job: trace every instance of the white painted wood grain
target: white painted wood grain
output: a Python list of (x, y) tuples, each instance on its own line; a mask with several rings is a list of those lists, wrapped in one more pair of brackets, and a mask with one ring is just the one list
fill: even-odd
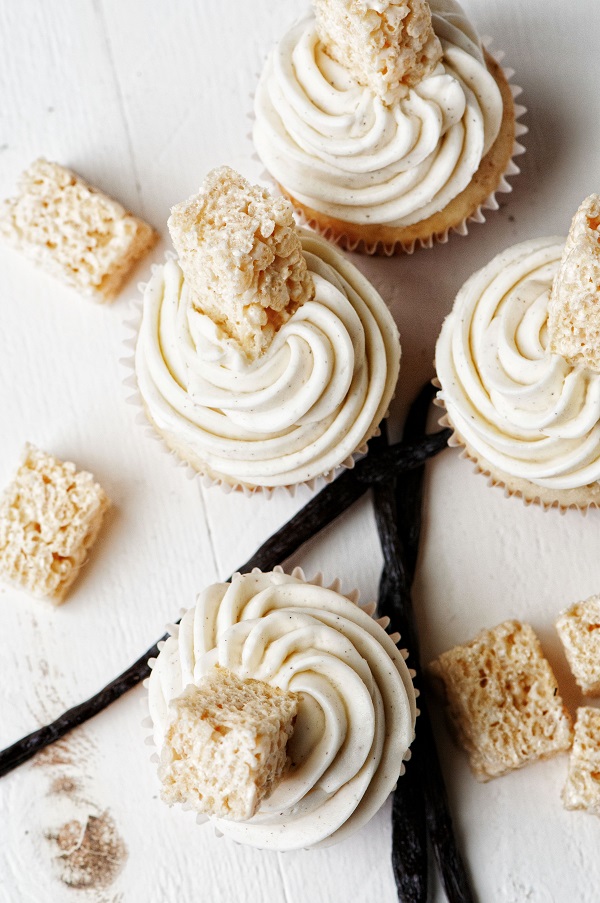
[[(97, 689), (148, 646), (206, 582), (225, 577), (309, 496), (247, 499), (199, 489), (136, 424), (121, 385), (122, 324), (145, 264), (113, 308), (97, 308), (48, 280), (10, 252), (0, 249), (0, 424), (0, 485), (7, 482), (24, 441), (30, 440), (93, 471), (116, 503), (114, 513), (69, 603), (57, 611), (9, 589), (0, 593), (1, 746)], [(264, 54), (299, 11), (295, 0), (143, 0), (6, 0), (0, 6), (0, 196), (10, 194), (19, 171), (40, 153), (69, 165), (149, 219), (164, 234), (169, 207), (193, 191), (211, 166), (227, 162), (254, 179), (262, 174), (248, 137), (251, 94)], [(26, 766), (0, 782), (0, 901), (123, 903), (239, 903), (359, 900), (393, 903), (388, 806), (357, 837), (326, 851), (277, 855), (237, 847), (161, 804), (141, 727), (143, 691), (138, 690), (77, 733), (41, 764)], [(597, 0), (574, 2), (567, 17), (559, 0), (489, 0), (484, 4), (469, 0), (466, 4), (482, 33), (492, 35), (521, 84), (530, 132), (521, 176), (487, 225), (430, 252), (389, 260), (355, 259), (388, 299), (403, 335), (403, 367), (391, 425), (397, 432), (406, 403), (430, 373), (435, 337), (457, 289), (467, 276), (504, 246), (537, 234), (564, 233), (579, 199), (597, 188), (600, 169), (600, 104), (594, 75), (600, 12)], [(546, 514), (505, 499), (450, 451), (430, 467), (425, 534), (416, 590), (425, 657), (509, 616), (527, 617), (539, 631), (571, 706), (579, 700), (551, 626), (560, 606), (599, 590), (600, 515)], [(600, 825), (590, 816), (563, 812), (558, 796), (567, 765), (563, 757), (481, 787), (437, 724), (453, 808), (480, 899), (497, 903), (596, 903)], [(57, 876), (53, 843), (44, 836), (62, 816), (85, 817), (108, 809), (128, 850), (127, 862), (113, 884), (95, 891), (68, 890)], [(369, 596), (375, 595), (381, 557), (367, 500), (294, 559), (310, 573), (320, 570)]]

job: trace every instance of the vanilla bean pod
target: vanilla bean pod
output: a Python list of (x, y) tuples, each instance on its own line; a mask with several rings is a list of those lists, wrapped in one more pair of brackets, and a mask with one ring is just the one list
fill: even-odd
[[(420, 481), (422, 468), (407, 473), (402, 485), (403, 523), (398, 523), (395, 509), (396, 479), (374, 486), (374, 502), (385, 562), (395, 553), (388, 527), (396, 522), (402, 533), (403, 553), (401, 571), (384, 563), (379, 594), (379, 613), (394, 617), (394, 626), (401, 631), (401, 641), (411, 653), (417, 640), (411, 623), (413, 619), (404, 611), (398, 611), (398, 599), (410, 600), (410, 585), (414, 577), (420, 534), (421, 512)], [(413, 757), (405, 764), (406, 772), (398, 783), (392, 799), (392, 866), (399, 899), (402, 903), (426, 903), (428, 892), (428, 857), (426, 811), (423, 766), (423, 759), (419, 754), (419, 737), (413, 745)], [(411, 406), (405, 423), (404, 436), (412, 440), (425, 433), (427, 415), (431, 399), (431, 387), (427, 384)], [(419, 663), (409, 655), (408, 665)], [(409, 486), (408, 477), (414, 478)], [(418, 675), (415, 683), (418, 687)]]
[[(377, 454), (368, 456), (360, 461), (361, 467), (360, 479), (365, 480), (372, 484), (379, 482), (387, 482), (391, 475), (404, 472), (408, 469), (413, 469), (418, 467), (447, 446), (452, 430), (446, 428), (430, 435), (421, 434), (420, 438), (410, 445), (404, 442), (383, 448), (379, 444)], [(370, 447), (375, 447), (373, 439)], [(407, 467), (409, 459), (412, 465)]]
[[(415, 739), (411, 759), (405, 763), (405, 774), (400, 777), (392, 798), (392, 852), (391, 861), (399, 903), (426, 903), (428, 892), (428, 851), (422, 764), (414, 749)], [(379, 589), (378, 614), (392, 617), (393, 629), (400, 630), (402, 646), (408, 647), (409, 653), (408, 665), (414, 665), (416, 661), (411, 661), (413, 647), (409, 619), (398, 611), (398, 598), (406, 599), (410, 596), (405, 571), (394, 564), (395, 547), (392, 541), (392, 533), (395, 528), (395, 478), (374, 485), (373, 496), (376, 518), (384, 559), (384, 564)], [(385, 445), (386, 437), (384, 432), (380, 443)]]
[[(397, 860), (404, 852), (401, 830), (406, 830), (406, 819), (411, 817), (419, 790), (424, 799), (426, 826), (449, 903), (474, 903), (465, 866), (455, 838), (447, 795), (425, 698), (422, 693), (419, 699), (420, 714), (417, 724), (417, 733), (412, 748), (414, 758), (407, 763), (407, 774), (399, 783), (394, 798), (392, 819), (396, 827), (400, 849), (394, 843), (393, 864), (397, 881), (396, 865), (402, 877), (407, 870), (406, 865), (398, 865)], [(419, 645), (410, 591), (416, 565), (420, 531), (424, 470), (422, 466), (410, 472), (403, 474), (374, 489), (376, 516), (384, 553), (384, 575), (382, 579), (381, 613), (390, 616), (406, 641), (414, 662), (419, 663)], [(415, 434), (424, 429), (428, 407), (434, 391), (424, 389), (412, 407), (405, 427), (405, 439), (411, 440)], [(426, 896), (405, 896), (407, 903), (425, 900)], [(408, 848), (408, 866), (412, 864), (413, 851)], [(416, 830), (421, 831), (421, 821), (415, 821)], [(403, 805), (408, 806), (408, 815), (403, 814)], [(418, 893), (427, 892), (419, 884)]]
[[(420, 466), (426, 459), (446, 448), (446, 440), (437, 434), (409, 447), (403, 443), (386, 450), (393, 452), (393, 457), (387, 457), (379, 470), (371, 455), (359, 461), (353, 469), (345, 472), (328, 485), (259, 548), (249, 560), (238, 569), (241, 573), (257, 567), (267, 571), (281, 563), (346, 510), (367, 491), (372, 480), (380, 478), (382, 469), (392, 467), (398, 472)], [(159, 655), (158, 643), (166, 639), (165, 635), (119, 676), (90, 698), (65, 712), (53, 722), (31, 733), (0, 752), (0, 777), (5, 775), (63, 736), (99, 713), (150, 675), (148, 660)]]
[[(419, 548), (422, 519), (423, 489), (425, 472), (423, 467), (413, 469), (410, 475), (406, 473), (400, 483), (396, 480), (396, 510), (398, 530), (404, 544), (405, 560), (408, 581), (411, 587), (414, 579)], [(413, 442), (426, 433), (428, 413), (436, 391), (432, 383), (424, 385), (419, 394), (409, 409), (404, 428), (403, 442)], [(443, 431), (449, 437), (453, 431), (448, 429)]]
[[(428, 709), (425, 698), (422, 694), (420, 698), (421, 720), (420, 735), (417, 739), (417, 752), (424, 777), (427, 829), (449, 903), (474, 903), (475, 898), (470, 886), (467, 869), (459, 849), (454, 831), (447, 793), (438, 755)], [(414, 577), (418, 552), (421, 524), (425, 470), (423, 466), (398, 476), (396, 483), (396, 512), (398, 528), (405, 549), (407, 574), (411, 584)], [(414, 404), (407, 419), (403, 438), (404, 442), (410, 443), (425, 432), (427, 417), (427, 406)], [(428, 398), (432, 401), (436, 390), (431, 385), (423, 387), (420, 396), (423, 402)], [(414, 652), (419, 662), (418, 636)]]

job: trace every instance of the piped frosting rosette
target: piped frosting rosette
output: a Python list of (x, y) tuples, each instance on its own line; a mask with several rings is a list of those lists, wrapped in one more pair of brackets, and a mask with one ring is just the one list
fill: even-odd
[(457, 295), (453, 310), (444, 323), (436, 348), (436, 370), (441, 389), (438, 396), (455, 431), (455, 439), (477, 461), (481, 469), (512, 492), (549, 504), (588, 506), (600, 498), (600, 374), (572, 364), (548, 348), (547, 317), (552, 284), (559, 267), (564, 247), (563, 238), (552, 237), (525, 241), (502, 252), (469, 279)]
[(218, 663), (244, 678), (258, 679), (279, 688), (300, 694), (299, 712), (288, 750), (292, 765), (269, 798), (262, 802), (256, 816), (245, 822), (212, 819), (219, 831), (233, 839), (256, 847), (283, 850), (329, 845), (350, 835), (371, 819), (395, 786), (414, 735), (416, 708), (411, 676), (403, 656), (382, 626), (354, 601), (338, 592), (338, 583), (327, 589), (318, 582), (308, 584), (299, 570), (292, 577), (278, 571), (234, 576), (231, 583), (215, 584), (199, 595), (196, 606), (185, 613), (175, 635), (167, 640), (153, 668), (148, 687), (154, 742), (160, 749), (169, 720), (169, 702)]
[(210, 319), (195, 309), (176, 259), (156, 268), (144, 291), (143, 309), (135, 355), (137, 386), (146, 414), (171, 449), (200, 472), (227, 484), (253, 489), (295, 485), (332, 472), (351, 458), (377, 430), (393, 396), (401, 359), (398, 331), (382, 298), (358, 270), (321, 238), (302, 231), (302, 247), (315, 284), (315, 297), (301, 306), (280, 329), (268, 350), (257, 361), (248, 362)]
[[(488, 67), (483, 47), (471, 23), (455, 0), (431, 0), (432, 22), (443, 47), (443, 58), (433, 72), (389, 107), (369, 88), (358, 85), (348, 70), (328, 56), (319, 40), (314, 16), (297, 23), (282, 39), (269, 56), (257, 88), (253, 136), (258, 155), (273, 178), (299, 206), (312, 226), (325, 226), (334, 235), (344, 225), (389, 227), (388, 233), (381, 232), (382, 242), (393, 242), (392, 227), (398, 231), (430, 219), (465, 190), (498, 137), (505, 114), (510, 125), (507, 156), (490, 191), (479, 200), (483, 206), (497, 207), (489, 193), (494, 189), (511, 190), (502, 177), (519, 171), (509, 158), (523, 149), (515, 144), (512, 94), (507, 88), (505, 96)], [(348, 237), (365, 234), (365, 241), (378, 237), (356, 229), (346, 229)], [(469, 209), (466, 213), (482, 220), (481, 210)], [(464, 228), (463, 217), (447, 226)], [(410, 250), (410, 232), (406, 232), (406, 249)], [(357, 241), (342, 242), (353, 248)]]

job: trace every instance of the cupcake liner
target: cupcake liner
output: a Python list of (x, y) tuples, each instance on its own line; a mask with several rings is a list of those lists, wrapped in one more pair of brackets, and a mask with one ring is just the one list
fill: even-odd
[[(318, 572), (310, 579), (306, 577), (302, 568), (297, 566), (292, 569), (290, 576), (312, 585), (324, 587), (343, 596), (350, 601), (354, 603), (377, 622), (386, 632), (390, 622), (388, 617), (375, 618), (377, 603), (373, 601), (364, 603), (359, 602), (360, 592), (356, 589), (349, 592), (341, 592), (342, 580), (336, 577), (331, 583), (326, 583), (322, 572)], [(152, 750), (149, 757), (150, 763), (156, 766), (160, 763), (160, 756), (154, 741), (153, 722), (149, 715), (145, 714), (140, 723), (143, 730), (149, 732), (144, 735), (144, 744)], [(410, 760), (412, 753), (410, 747), (403, 755), (399, 773), (401, 777), (405, 772), (405, 763)], [(143, 686), (146, 691), (146, 695), (141, 701), (144, 711), (148, 712), (147, 692), (149, 687), (149, 677), (143, 681)], [(211, 821), (211, 817), (196, 813), (196, 824), (205, 824)], [(176, 637), (179, 629), (177, 624), (167, 624), (166, 629), (169, 634)], [(396, 632), (388, 635), (397, 647), (400, 640), (400, 634)], [(400, 647), (399, 651), (405, 662), (409, 655), (408, 650)], [(156, 663), (156, 658), (150, 658), (147, 663), (152, 671)], [(416, 671), (409, 667), (408, 672), (412, 682), (416, 675)], [(273, 568), (274, 573), (285, 573), (284, 569), (279, 565)], [(413, 689), (417, 700), (421, 692), (413, 684)], [(217, 837), (223, 836), (216, 826), (212, 826)], [(250, 573), (262, 573), (261, 569), (255, 567)], [(180, 808), (185, 811), (189, 811), (191, 807), (184, 804)], [(165, 641), (160, 641), (158, 645), (159, 652), (163, 648)], [(180, 618), (186, 613), (186, 609), (180, 609)], [(420, 713), (417, 706), (416, 711), (417, 718)]]
[[(585, 515), (590, 508), (600, 508), (600, 493), (598, 499), (584, 499), (586, 487), (573, 490), (553, 490), (546, 487), (541, 487), (526, 479), (514, 478), (495, 469), (483, 458), (479, 457), (456, 430), (448, 414), (443, 400), (437, 395), (432, 403), (444, 411), (438, 420), (439, 426), (453, 430), (447, 446), (460, 449), (460, 457), (468, 460), (474, 463), (476, 472), (486, 477), (489, 486), (503, 489), (506, 498), (520, 498), (526, 507), (533, 505), (541, 506), (543, 510), (558, 509), (563, 516), (568, 509), (575, 509)], [(442, 387), (436, 377), (432, 382), (437, 389)]]
[[(300, 487), (305, 487), (312, 493), (331, 482), (344, 470), (353, 469), (357, 461), (368, 453), (368, 442), (382, 433), (379, 424), (362, 444), (349, 456), (332, 470), (306, 481), (278, 487), (252, 486), (241, 481), (230, 480), (209, 470), (199, 471), (190, 463), (173, 450), (152, 423), (147, 413), (138, 386), (135, 369), (135, 350), (143, 313), (143, 298), (132, 300), (127, 317), (123, 322), (124, 334), (122, 341), (123, 354), (119, 360), (125, 374), (122, 380), (122, 384), (126, 392), (126, 403), (135, 409), (134, 422), (143, 427), (146, 435), (157, 442), (175, 465), (184, 469), (188, 479), (197, 481), (200, 487), (218, 486), (224, 493), (239, 492), (248, 498), (260, 494), (269, 499), (276, 495), (294, 498)], [(165, 261), (177, 259), (177, 255), (169, 250), (165, 255)], [(137, 286), (142, 296), (148, 284), (141, 282)], [(150, 268), (153, 274), (161, 264), (155, 264)], [(384, 414), (381, 422), (389, 417), (389, 408)]]
[[(528, 132), (527, 126), (518, 121), (527, 111), (523, 105), (514, 102), (524, 89), (510, 81), (514, 74), (514, 69), (500, 65), (505, 55), (504, 50), (490, 51), (491, 38), (485, 37), (481, 40), (486, 54), (501, 71), (513, 99), (514, 117), (514, 135), (511, 153), (508, 163), (499, 177), (497, 186), (468, 214), (459, 222), (436, 231), (425, 237), (420, 237), (406, 241), (399, 239), (388, 241), (379, 238), (370, 240), (361, 237), (349, 236), (343, 232), (343, 223), (339, 220), (339, 226), (324, 225), (318, 212), (307, 209), (289, 193), (263, 168), (261, 178), (275, 187), (278, 193), (288, 198), (293, 205), (295, 214), (300, 223), (311, 228), (325, 239), (346, 251), (389, 257), (404, 253), (411, 255), (418, 248), (431, 248), (436, 244), (447, 244), (451, 232), (464, 236), (469, 233), (469, 224), (483, 223), (487, 220), (484, 211), (494, 211), (500, 208), (495, 194), (512, 192), (512, 187), (507, 179), (521, 172), (514, 158), (525, 153), (525, 147), (517, 140)], [(261, 162), (256, 152), (252, 158)], [(249, 118), (254, 122), (254, 114), (250, 113)], [(356, 225), (356, 231), (360, 230), (360, 225)]]

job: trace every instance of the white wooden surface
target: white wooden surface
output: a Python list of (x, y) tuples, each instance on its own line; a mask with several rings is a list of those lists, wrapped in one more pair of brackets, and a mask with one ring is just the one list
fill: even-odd
[[(0, 485), (7, 482), (26, 439), (92, 470), (115, 502), (109, 523), (68, 604), (57, 611), (10, 589), (0, 592), (0, 746), (7, 744), (95, 691), (153, 642), (206, 583), (226, 576), (308, 497), (249, 500), (200, 489), (137, 426), (121, 385), (122, 325), (147, 261), (114, 306), (100, 309), (62, 289), (7, 250), (0, 249)], [(248, 137), (250, 97), (264, 54), (299, 11), (295, 0), (19, 0), (0, 1), (0, 196), (9, 195), (22, 168), (40, 154), (70, 165), (152, 222), (164, 234), (169, 207), (192, 192), (210, 167), (227, 162), (254, 179), (262, 174)], [(0, 781), (0, 902), (253, 903), (268, 901), (325, 903), (347, 899), (393, 903), (388, 806), (355, 838), (329, 851), (275, 855), (235, 846), (160, 803), (141, 727), (143, 690), (137, 690), (47, 754)], [(431, 371), (434, 341), (443, 317), (463, 280), (504, 246), (533, 235), (566, 232), (571, 214), (584, 196), (600, 187), (600, 106), (596, 68), (600, 10), (597, 0), (579, 0), (568, 7), (557, 0), (465, 0), (482, 34), (491, 34), (524, 91), (529, 132), (522, 174), (486, 225), (431, 251), (392, 260), (356, 259), (389, 301), (402, 331), (404, 360), (392, 423), (398, 428), (405, 405)], [(416, 594), (424, 655), (428, 657), (511, 615), (529, 619), (539, 631), (570, 705), (579, 701), (551, 624), (561, 606), (600, 590), (600, 513), (559, 515), (524, 506), (487, 487), (454, 452), (447, 452), (430, 467), (424, 537)], [(439, 723), (439, 738), (456, 821), (480, 901), (499, 903), (594, 903), (600, 884), (600, 823), (591, 816), (563, 812), (558, 795), (567, 770), (564, 756), (480, 787)], [(381, 557), (367, 500), (297, 558), (310, 573), (320, 569), (371, 597), (376, 593)], [(79, 870), (55, 839), (61, 827), (74, 821), (104, 827), (104, 844), (93, 843)], [(123, 863), (111, 870), (103, 854)], [(433, 898), (444, 900), (436, 881)]]

